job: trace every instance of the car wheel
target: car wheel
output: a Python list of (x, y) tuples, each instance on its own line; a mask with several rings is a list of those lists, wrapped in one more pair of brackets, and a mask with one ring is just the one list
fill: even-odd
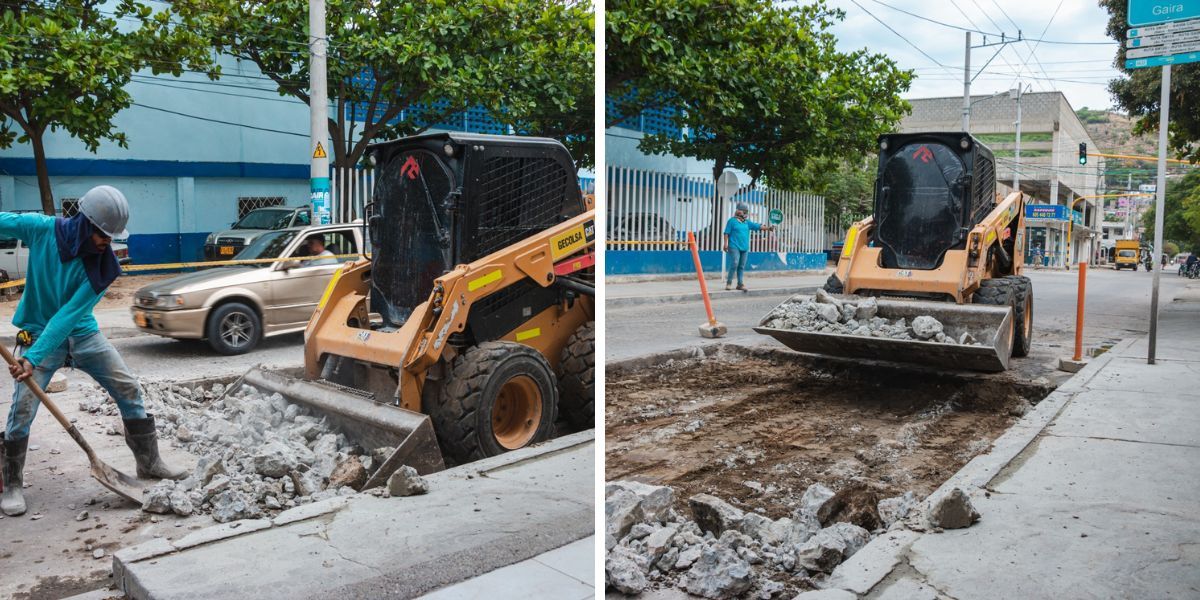
[(210, 346), (217, 352), (224, 355), (235, 355), (247, 352), (255, 347), (260, 341), (262, 334), (261, 322), (257, 314), (250, 306), (237, 302), (232, 302), (220, 306), (210, 314), (206, 328), (206, 337)]

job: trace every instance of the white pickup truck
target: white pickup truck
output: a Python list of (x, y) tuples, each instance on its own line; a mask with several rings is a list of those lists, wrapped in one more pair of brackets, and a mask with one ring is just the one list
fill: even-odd
[[(24, 246), (23, 242), (16, 238), (0, 235), (0, 269), (7, 273), (10, 280), (20, 279), (26, 276), (28, 257), (28, 248)], [(112, 246), (120, 264), (128, 264), (130, 260), (127, 244), (117, 242), (113, 242)]]

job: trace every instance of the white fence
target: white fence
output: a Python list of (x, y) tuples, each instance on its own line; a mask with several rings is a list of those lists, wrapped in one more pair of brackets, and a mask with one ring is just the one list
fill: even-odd
[(337, 168), (331, 168), (330, 186), (331, 190), (331, 215), (333, 222), (351, 222), (364, 216), (364, 207), (371, 202), (374, 183), (374, 170)]
[(733, 214), (737, 203), (744, 202), (749, 206), (750, 220), (768, 225), (771, 210), (782, 212), (782, 220), (773, 231), (751, 233), (751, 251), (764, 252), (815, 253), (825, 250), (824, 200), (819, 196), (792, 191), (760, 188), (742, 191), (723, 203), (717, 199), (713, 182), (707, 178), (610, 166), (607, 171), (608, 188), (606, 250), (675, 250), (684, 248), (687, 231), (695, 232), (702, 251), (720, 251), (723, 246), (722, 235), (725, 223)]

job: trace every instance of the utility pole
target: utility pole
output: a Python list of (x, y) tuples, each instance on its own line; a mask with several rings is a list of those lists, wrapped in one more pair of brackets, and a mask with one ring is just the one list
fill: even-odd
[(1020, 176), (1019, 172), (1020, 164), (1021, 135), (1022, 113), (1022, 108), (1021, 97), (1023, 93), (1023, 83), (1019, 81), (1015, 92), (1016, 108), (1015, 135), (1015, 146), (1013, 172), (1013, 191), (1020, 192)]
[(311, 152), (310, 177), (310, 200), (312, 207), (312, 223), (324, 225), (331, 223), (330, 188), (327, 141), (328, 135), (327, 59), (327, 44), (324, 0), (309, 0), (310, 91), (309, 95), (310, 113), (310, 148)]
[(971, 73), (970, 67), (971, 49), (971, 31), (965, 32), (965, 47), (964, 76), (963, 80), (964, 88), (963, 111), (962, 115), (963, 131), (969, 133), (970, 109), (970, 95)]
[(1161, 268), (1161, 256), (1163, 244), (1164, 210), (1166, 187), (1166, 164), (1168, 121), (1170, 105), (1171, 63), (1161, 66), (1160, 118), (1158, 144), (1157, 185), (1155, 203), (1155, 221), (1154, 244), (1152, 251), (1152, 263), (1153, 277), (1148, 347), (1148, 364), (1155, 364), (1158, 319), (1159, 291)]

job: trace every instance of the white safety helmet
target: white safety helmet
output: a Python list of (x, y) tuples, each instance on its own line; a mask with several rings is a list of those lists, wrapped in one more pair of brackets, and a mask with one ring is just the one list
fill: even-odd
[(95, 226), (110, 238), (121, 239), (127, 238), (129, 234), (126, 228), (129, 216), (129, 210), (128, 203), (124, 195), (117, 189), (111, 186), (101, 185), (91, 189), (80, 199), (78, 205), (79, 211), (87, 217), (91, 222)]

